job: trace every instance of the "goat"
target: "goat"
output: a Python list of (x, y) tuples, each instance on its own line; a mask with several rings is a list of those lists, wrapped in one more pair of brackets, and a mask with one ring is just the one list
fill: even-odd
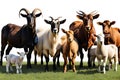
[(62, 24), (67, 20), (65, 19), (60, 21), (59, 18), (61, 17), (59, 17), (56, 19), (52, 18), (54, 17), (49, 17), (51, 18), (51, 21), (45, 19), (44, 21), (48, 24), (50, 24), (51, 28), (45, 31), (42, 31), (37, 34), (38, 36), (38, 43), (35, 47), (35, 49), (37, 52), (37, 54), (41, 56), (42, 53), (45, 57), (46, 61), (46, 65), (45, 70), (48, 71), (49, 69), (48, 70), (49, 55), (52, 57), (53, 57), (53, 70), (56, 70), (55, 61), (56, 61), (56, 57), (59, 56), (60, 52), (61, 45), (61, 41), (60, 32), (59, 34), (60, 30), (59, 27), (60, 29), (60, 24)]
[[(118, 60), (120, 65), (120, 28), (114, 27), (111, 26), (115, 24), (115, 21), (104, 20), (103, 22), (97, 22), (97, 24), (102, 26), (103, 32), (105, 36), (105, 42), (106, 46), (108, 44), (115, 44), (118, 48)], [(117, 37), (116, 38), (116, 36), (117, 36)]]
[(63, 33), (65, 33), (67, 37), (66, 43), (65, 41), (64, 44), (62, 46), (62, 50), (64, 61), (64, 74), (67, 70), (67, 56), (70, 60), (71, 62), (72, 60), (72, 66), (73, 72), (76, 72), (75, 63), (75, 59), (78, 53), (78, 44), (76, 40), (74, 38), (74, 32), (71, 30), (67, 31), (63, 29), (62, 28)]
[(6, 72), (9, 73), (9, 67), (12, 72), (13, 70), (12, 65), (15, 64), (16, 66), (16, 72), (17, 74), (22, 73), (22, 64), (25, 54), (26, 54), (28, 53), (20, 52), (16, 52), (20, 55), (19, 56), (12, 54), (10, 54), (5, 56), (6, 60)]
[(106, 73), (105, 66), (106, 68), (107, 58), (109, 61), (109, 66), (110, 64), (112, 59), (114, 59), (114, 70), (117, 71), (118, 57), (118, 47), (117, 49), (116, 45), (112, 44), (106, 45), (104, 43), (104, 37), (101, 35), (95, 35), (97, 38), (97, 42), (98, 40), (97, 44), (96, 55), (98, 62), (98, 70), (100, 73), (101, 67), (100, 68), (101, 62), (102, 59), (103, 61), (103, 71), (104, 75)]
[[(35, 43), (36, 45), (35, 38), (37, 37), (36, 32), (36, 28), (35, 30), (36, 26), (36, 17), (38, 17), (42, 14), (40, 9), (36, 8), (34, 9), (32, 13), (30, 13), (27, 9), (23, 8), (19, 11), (19, 15), (21, 15), (21, 16), (26, 18), (27, 20), (27, 24), (22, 26), (20, 26), (13, 24), (8, 24), (2, 28), (1, 35), (1, 56), (0, 65), (2, 65), (2, 58), (4, 54), (4, 50), (7, 44), (8, 44), (8, 46), (6, 50), (6, 55), (8, 55), (12, 48), (13, 47), (20, 48), (24, 48), (24, 51), (27, 52), (28, 52), (27, 59), (27, 68), (31, 68), (31, 64), (30, 62), (31, 58), (31, 54), (34, 48)], [(22, 14), (21, 11), (25, 11), (26, 13), (27, 14)], [(40, 11), (40, 13), (34, 14), (38, 11)], [(28, 50), (29, 48), (29, 52)]]
[(98, 18), (99, 16), (99, 14), (98, 14), (94, 11), (88, 14), (87, 14), (82, 11), (78, 11), (80, 12), (76, 12), (78, 13), (77, 18), (81, 19), (83, 21), (75, 21), (70, 24), (69, 29), (74, 31), (74, 36), (77, 40), (79, 45), (80, 59), (81, 57), (80, 66), (78, 67), (83, 67), (83, 61), (84, 55), (82, 50), (83, 48), (86, 52), (88, 49), (88, 67), (91, 67), (90, 58), (90, 49), (93, 45), (96, 39), (96, 37), (92, 36), (92, 34), (96, 34), (95, 28), (93, 24), (93, 20)]

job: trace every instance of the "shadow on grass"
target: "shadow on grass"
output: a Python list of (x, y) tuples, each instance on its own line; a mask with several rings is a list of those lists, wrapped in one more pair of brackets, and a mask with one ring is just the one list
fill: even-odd
[[(27, 68), (26, 64), (25, 62), (22, 66), (22, 70), (24, 74), (31, 73), (37, 73), (46, 72), (45, 70), (45, 63), (44, 65), (36, 64), (38, 65), (32, 64), (32, 68), (28, 69)], [(61, 65), (58, 67), (56, 64), (57, 69), (54, 71), (53, 70), (53, 64), (51, 62), (48, 67), (49, 67), (49, 71), (46, 71), (49, 72), (62, 72), (63, 70), (63, 66)], [(0, 66), (0, 73), (6, 73), (6, 66), (4, 65), (2, 66)], [(14, 72), (9, 72), (12, 73), (16, 73), (16, 66), (14, 64), (13, 67)]]
[(78, 71), (77, 70), (77, 74), (87, 74), (87, 75), (99, 73), (97, 71), (97, 67), (93, 67), (89, 68), (88, 66), (84, 66), (81, 68), (80, 69), (78, 65), (77, 67)]
[[(22, 67), (23, 74), (32, 73), (45, 73), (46, 71), (45, 70), (45, 62), (44, 65), (39, 64), (35, 65), (36, 64), (32, 63), (32, 68), (28, 69), (27, 68), (26, 63), (24, 63)], [(76, 66), (77, 74), (93, 74), (97, 73), (97, 71), (96, 67), (94, 68), (89, 68), (86, 66), (82, 67), (84, 68), (79, 68), (79, 67), (78, 63)], [(57, 69), (54, 71), (53, 69), (53, 65), (51, 61), (49, 64), (49, 71), (46, 72), (64, 72), (63, 71), (63, 63), (60, 63), (60, 64), (59, 68), (56, 64)], [(0, 73), (6, 73), (6, 68), (5, 64), (2, 66), (0, 66)], [(17, 67), (13, 66), (14, 72), (11, 73), (16, 73), (16, 68)], [(69, 70), (71, 69), (67, 68), (69, 72)]]

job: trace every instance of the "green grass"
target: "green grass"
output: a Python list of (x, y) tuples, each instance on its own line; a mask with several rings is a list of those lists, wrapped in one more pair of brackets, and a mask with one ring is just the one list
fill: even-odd
[(14, 68), (14, 72), (13, 73), (9, 73), (9, 74), (5, 72), (6, 68), (5, 70), (6, 66), (5, 68), (5, 61), (2, 67), (0, 65), (0, 80), (120, 80), (120, 67), (118, 64), (118, 70), (116, 73), (112, 68), (111, 70), (106, 72), (106, 74), (99, 73), (97, 72), (97, 68), (93, 68), (89, 69), (88, 68), (86, 63), (84, 63), (84, 68), (79, 69), (78, 66), (79, 66), (77, 62), (76, 65), (77, 72), (75, 73), (71, 71), (73, 70), (69, 70), (65, 73), (63, 73), (63, 66), (62, 68), (63, 63), (60, 64), (62, 65), (58, 68), (57, 69), (55, 72), (52, 70), (52, 62), (49, 63), (49, 71), (47, 72), (44, 71), (45, 65), (39, 65), (41, 64), (36, 65), (32, 64), (32, 69), (28, 69), (26, 68), (26, 64), (24, 61), (23, 68), (23, 73), (21, 74), (16, 74), (15, 71), (15, 66), (12, 68)]

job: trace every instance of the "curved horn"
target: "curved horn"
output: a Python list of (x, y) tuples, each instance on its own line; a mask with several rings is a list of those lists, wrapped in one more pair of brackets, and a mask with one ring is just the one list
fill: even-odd
[(94, 12), (93, 10), (90, 14), (94, 16), (95, 15), (98, 13), (95, 9)]
[(35, 8), (32, 13), (34, 16), (36, 12), (39, 11), (42, 13), (42, 12), (39, 8)]
[(23, 11), (24, 11), (28, 14), (27, 15), (30, 13), (29, 10), (28, 10), (24, 8), (23, 8), (19, 11), (19, 15), (20, 17), (20, 12)]
[(59, 18), (63, 18), (61, 16), (56, 19), (59, 20)]
[(50, 16), (51, 20), (53, 20), (53, 17)]
[(79, 12), (76, 13), (83, 16), (86, 15), (83, 11), (79, 11)]

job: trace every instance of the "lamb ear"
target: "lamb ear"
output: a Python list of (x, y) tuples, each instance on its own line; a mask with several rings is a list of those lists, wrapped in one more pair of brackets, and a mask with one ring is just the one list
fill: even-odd
[(93, 34), (92, 35), (96, 37), (99, 35)]
[(19, 52), (16, 53), (21, 54)]

